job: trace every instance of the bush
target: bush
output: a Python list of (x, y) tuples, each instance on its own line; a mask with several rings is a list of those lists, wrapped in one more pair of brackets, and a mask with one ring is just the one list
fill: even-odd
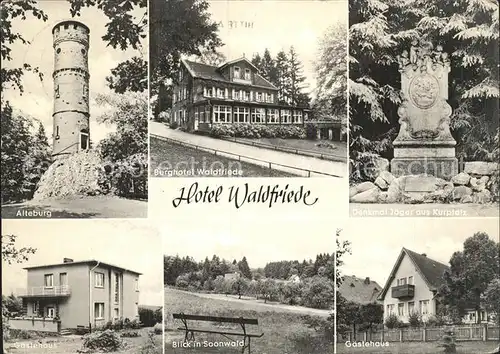
[(242, 123), (236, 124), (221, 124), (213, 125), (210, 132), (210, 136), (217, 138), (231, 137), (248, 138), (281, 138), (285, 139), (290, 138), (302, 139), (306, 138), (306, 132), (304, 128), (300, 126), (290, 125), (282, 126)]
[(317, 138), (317, 125), (314, 123), (307, 123), (305, 126), (306, 135), (307, 139), (312, 140), (316, 140)]
[(174, 121), (170, 123), (169, 127), (172, 129), (177, 129), (179, 126), (178, 122)]
[(98, 350), (105, 352), (111, 352), (119, 350), (122, 347), (123, 343), (121, 339), (114, 331), (110, 330), (106, 330), (104, 331), (100, 331), (88, 334), (83, 337), (83, 346), (85, 349)]
[(386, 319), (385, 321), (385, 325), (388, 329), (392, 329), (397, 328), (400, 326), (401, 322), (398, 317), (394, 314), (390, 314)]
[(155, 323), (153, 330), (155, 334), (162, 334), (163, 332), (163, 325), (161, 323), (157, 323), (156, 325)]
[(426, 326), (431, 327), (439, 327), (443, 326), (446, 322), (443, 317), (439, 316), (435, 316), (433, 315), (428, 318), (426, 322)]
[(29, 331), (25, 330), (23, 330), (11, 329), (9, 335), (10, 333), (10, 338), (15, 339), (32, 339), (36, 337), (34, 334)]
[(121, 337), (132, 338), (136, 337), (140, 337), (140, 333), (137, 331), (126, 331), (121, 333)]
[[(155, 310), (147, 308), (139, 308), (139, 320), (142, 325), (146, 327), (152, 327), (157, 323), (161, 323), (163, 318), (162, 308)], [(133, 324), (138, 326), (139, 321)]]
[(112, 327), (112, 329), (117, 330), (122, 330), (124, 327), (124, 320), (121, 318), (113, 322)]
[(409, 325), (414, 328), (420, 327), (422, 324), (421, 316), (416, 312), (413, 312), (409, 314)]

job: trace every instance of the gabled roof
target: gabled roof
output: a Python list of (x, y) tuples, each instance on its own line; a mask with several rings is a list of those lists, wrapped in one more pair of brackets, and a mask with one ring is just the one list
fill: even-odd
[(422, 277), (431, 291), (437, 291), (444, 281), (443, 275), (445, 270), (449, 270), (449, 266), (429, 258), (424, 254), (420, 254), (416, 252), (403, 248), (381, 293), (378, 299), (383, 300), (390, 286), (405, 255), (408, 256), (414, 265), (417, 271)]
[[(189, 60), (183, 59), (182, 62), (192, 77), (195, 78), (218, 81), (223, 82), (234, 84), (259, 87), (268, 89), (277, 90), (275, 86), (260, 75), (261, 74), (256, 73), (254, 77), (255, 79), (253, 84), (250, 83), (238, 82), (237, 83), (226, 79), (221, 73), (222, 68), (226, 66), (235, 61), (229, 62), (219, 67), (214, 66)], [(246, 59), (245, 60), (249, 63), (257, 70), (259, 70)], [(240, 59), (236, 61), (243, 60)]]
[(250, 61), (245, 57), (240, 57), (240, 58), (227, 62), (218, 67), (219, 70), (221, 70), (226, 67), (239, 62), (241, 61), (245, 61), (248, 65), (252, 66), (258, 73), (259, 71), (259, 69)]
[(39, 269), (55, 267), (62, 266), (67, 266), (87, 264), (93, 266), (97, 265), (98, 264), (101, 266), (105, 266), (129, 272), (137, 275), (141, 275), (143, 273), (141, 273), (128, 269), (108, 263), (99, 261), (97, 260), (84, 260), (80, 261), (73, 261), (65, 263), (60, 263), (44, 265), (32, 266), (22, 268), (26, 270), (35, 269)]
[(345, 298), (347, 301), (351, 301), (360, 304), (365, 304), (375, 302), (382, 288), (378, 283), (368, 278), (361, 278), (354, 276), (344, 276), (341, 284), (338, 289), (341, 296)]

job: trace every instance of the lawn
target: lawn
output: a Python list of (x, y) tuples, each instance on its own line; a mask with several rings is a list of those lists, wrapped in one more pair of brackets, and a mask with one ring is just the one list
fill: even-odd
[(206, 174), (200, 171), (214, 171), (219, 169), (236, 170), (241, 171), (241, 177), (288, 177), (297, 176), (285, 172), (260, 166), (243, 161), (240, 161), (223, 156), (168, 142), (155, 138), (150, 137), (150, 152), (151, 176), (156, 177), (195, 177), (199, 176), (210, 177), (220, 177), (224, 175), (212, 174)]
[[(75, 354), (82, 349), (82, 341), (81, 336), (73, 335), (68, 336), (28, 339), (10, 340), (4, 343), (4, 353), (19, 354)], [(150, 343), (151, 341), (148, 336), (147, 332), (152, 330), (152, 328), (144, 328), (139, 331), (142, 336), (133, 338), (122, 338), (124, 344), (123, 349), (113, 353), (130, 354), (159, 354), (162, 352), (161, 347), (161, 335), (154, 335), (154, 343)], [(152, 349), (145, 349), (148, 347)]]
[(147, 218), (147, 201), (122, 198), (115, 196), (88, 196), (86, 197), (67, 197), (60, 199), (53, 199), (34, 202), (30, 201), (19, 203), (2, 205), (1, 214), (2, 219), (30, 219), (77, 218)]
[(326, 140), (291, 139), (271, 138), (261, 138), (257, 139), (241, 138), (236, 138), (235, 141), (241, 141), (249, 143), (253, 142), (257, 143), (270, 145), (282, 148), (302, 150), (308, 152), (313, 152), (321, 154), (332, 155), (344, 161), (347, 159), (347, 142), (342, 142)]
[[(253, 338), (252, 343), (252, 354), (331, 354), (333, 350), (333, 343), (327, 341), (320, 330), (316, 331), (305, 324), (311, 320), (324, 321), (324, 317), (305, 315), (284, 310), (278, 307), (270, 306), (269, 309), (249, 301), (240, 302), (206, 298), (169, 288), (165, 288), (165, 311), (164, 315), (165, 323), (165, 354), (198, 353), (211, 353), (234, 354), (241, 352), (241, 348), (204, 348), (203, 343), (227, 342), (231, 340), (217, 334), (211, 334), (197, 333), (195, 343), (203, 346), (199, 348), (174, 348), (176, 343), (182, 342), (185, 332), (176, 329), (183, 323), (173, 320), (172, 313), (179, 313), (233, 317), (258, 318), (259, 326), (250, 326), (246, 329), (252, 333), (265, 333), (261, 338)], [(196, 327), (225, 329), (238, 331), (237, 327), (222, 326), (212, 323), (195, 322)], [(243, 337), (233, 337), (230, 339), (241, 340)]]
[[(394, 342), (390, 342), (388, 347), (379, 348), (373, 347), (362, 347), (360, 348), (348, 347), (343, 343), (337, 343), (337, 353), (360, 354), (437, 354), (444, 353), (443, 348), (438, 347), (439, 342), (408, 342), (404, 343)], [(487, 353), (493, 350), (499, 344), (493, 341), (487, 342), (476, 341), (474, 342), (457, 342), (457, 354), (478, 354)]]

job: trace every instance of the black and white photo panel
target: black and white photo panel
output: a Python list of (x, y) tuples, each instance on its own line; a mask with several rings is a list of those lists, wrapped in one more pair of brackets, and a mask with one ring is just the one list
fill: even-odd
[(347, 1), (283, 1), (279, 0), (257, 1), (242, 1), (198, 0), (172, 1), (152, 0), (150, 5), (151, 61), (150, 77), (152, 120), (150, 124), (151, 150), (151, 177), (316, 177), (345, 178), (347, 173)]
[(352, 0), (349, 4), (349, 117), (350, 192), (349, 196), (351, 216), (382, 217), (498, 217), (499, 187), (499, 159), (498, 21), (499, 2), (488, 0), (479, 2), (466, 0), (453, 2), (441, 1), (412, 0), (407, 2)]
[(1, 113), (2, 119), (2, 172), (1, 187), (2, 219), (38, 218), (147, 218), (148, 180), (148, 21), (146, 1), (127, 1), (120, 7), (102, 2), (57, 0), (53, 1), (1, 1), (2, 57)]

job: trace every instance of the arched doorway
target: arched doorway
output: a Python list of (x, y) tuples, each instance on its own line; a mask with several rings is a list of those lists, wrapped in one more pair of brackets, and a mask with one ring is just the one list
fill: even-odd
[(82, 129), (80, 132), (80, 150), (87, 150), (90, 148), (89, 133), (87, 129)]

